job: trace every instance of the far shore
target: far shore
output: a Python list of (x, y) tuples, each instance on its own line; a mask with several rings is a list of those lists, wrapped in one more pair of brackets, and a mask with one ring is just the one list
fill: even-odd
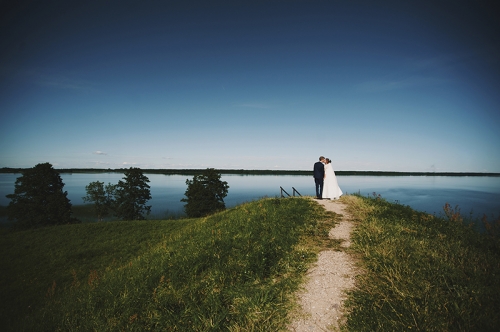
[[(388, 171), (347, 171), (339, 170), (334, 172), (340, 176), (471, 176), (494, 177), (500, 176), (500, 173), (486, 172), (410, 172)], [(312, 175), (312, 170), (256, 170), (234, 169), (216, 169), (221, 174), (248, 175)], [(202, 173), (206, 169), (142, 169), (143, 173), (148, 174), (183, 175), (197, 175)], [(60, 173), (123, 173), (127, 168), (112, 169), (110, 168), (105, 169), (95, 168), (62, 168), (56, 170)], [(13, 168), (5, 167), (0, 169), (0, 173), (21, 173), (27, 168)]]

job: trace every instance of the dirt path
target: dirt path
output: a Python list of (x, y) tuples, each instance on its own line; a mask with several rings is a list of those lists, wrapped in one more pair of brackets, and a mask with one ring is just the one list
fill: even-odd
[[(340, 321), (342, 317), (342, 304), (345, 297), (345, 291), (354, 286), (355, 267), (353, 260), (344, 250), (339, 251), (327, 250), (319, 253), (317, 263), (308, 272), (307, 277), (308, 279), (303, 289), (298, 295), (299, 302), (302, 308), (302, 312), (289, 327), (289, 331), (300, 332), (323, 331), (338, 330)], [(345, 204), (337, 200), (333, 201), (327, 200), (318, 200), (318, 203), (324, 206), (326, 210), (344, 215), (341, 221), (335, 228), (332, 228), (329, 234), (330, 238), (334, 238), (343, 240), (341, 247), (346, 248), (350, 246), (350, 234), (354, 223), (350, 222), (350, 217), (345, 210)]]

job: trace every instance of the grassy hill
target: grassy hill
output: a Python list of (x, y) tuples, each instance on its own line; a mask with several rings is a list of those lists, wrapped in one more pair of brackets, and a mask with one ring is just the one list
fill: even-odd
[[(336, 214), (327, 214), (315, 201), (305, 198), (265, 199), (244, 204), (206, 218), (178, 220), (88, 223), (14, 232), (3, 230), (0, 234), (0, 269), (0, 327), (2, 331), (144, 331), (276, 331), (284, 329), (293, 304), (293, 295), (319, 250), (326, 248), (341, 250), (336, 241), (328, 239), (328, 231), (336, 222)], [(379, 197), (364, 197), (349, 195), (342, 198), (357, 224), (349, 251), (356, 258), (363, 273), (356, 279), (356, 287), (349, 295), (346, 303), (348, 314), (345, 331), (500, 331), (500, 282), (500, 244), (498, 234), (492, 224), (489, 233), (479, 233), (464, 224), (459, 213), (448, 207), (442, 218), (415, 211), (406, 206), (389, 203)]]
[(485, 219), (486, 232), (477, 232), (478, 224), (463, 219), (458, 209), (446, 205), (442, 216), (438, 217), (415, 211), (408, 206), (390, 203), (375, 194), (372, 198), (349, 196), (343, 198), (348, 202), (350, 212), (359, 223), (352, 235), (352, 252), (360, 258), (360, 265), (364, 273), (356, 279), (356, 289), (349, 294), (347, 302), (347, 331), (500, 331), (500, 281), (500, 220), (488, 223)]
[[(170, 221), (124, 221), (57, 226), (19, 232), (4, 232), (1, 236), (2, 257), (0, 262), (2, 271), (0, 282), (2, 305), (0, 315), (2, 331), (145, 330), (151, 329), (191, 331), (246, 330), (252, 328), (263, 331), (273, 331), (282, 328), (291, 305), (290, 297), (322, 243), (328, 244), (327, 235), (333, 224), (333, 214), (327, 216), (315, 202), (305, 199), (265, 199), (245, 204), (207, 218)], [(319, 220), (331, 220), (325, 224)]]

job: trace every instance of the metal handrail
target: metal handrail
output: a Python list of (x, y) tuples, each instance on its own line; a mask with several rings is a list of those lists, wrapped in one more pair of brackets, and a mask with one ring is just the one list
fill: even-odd
[(302, 195), (293, 187), (292, 186), (293, 191), (293, 195), (294, 197), (296, 192), (298, 195), (298, 196), (302, 197)]
[[(282, 193), (285, 193), (288, 197), (292, 197), (291, 196), (284, 188), (280, 186), (280, 192), (281, 198), (285, 198), (284, 194)], [(303, 196), (293, 187), (292, 186), (293, 191), (293, 195), (295, 198), (295, 193), (299, 194), (297, 195), (301, 197)]]
[(287, 197), (291, 197), (290, 194), (288, 194), (280, 185), (281, 193), (281, 198), (282, 198), (286, 197), (283, 195), (283, 192), (287, 195), (289, 196)]

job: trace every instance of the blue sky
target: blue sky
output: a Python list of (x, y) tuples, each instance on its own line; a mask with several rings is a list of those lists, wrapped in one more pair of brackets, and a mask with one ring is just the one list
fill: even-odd
[(332, 158), (335, 170), (500, 172), (500, 56), (498, 12), (482, 1), (6, 1), (0, 21), (0, 167), (31, 167), (41, 162), (50, 162), (57, 168), (200, 168), (309, 170), (320, 155)]

